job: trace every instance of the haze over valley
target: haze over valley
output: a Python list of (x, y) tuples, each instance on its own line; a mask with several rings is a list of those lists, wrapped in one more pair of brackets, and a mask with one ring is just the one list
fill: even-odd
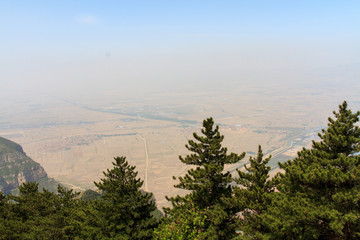
[[(26, 154), (42, 165), (49, 175), (67, 186), (80, 191), (90, 188), (95, 189), (92, 181), (97, 181), (103, 176), (102, 171), (112, 167), (111, 163), (114, 156), (126, 156), (130, 163), (136, 166), (140, 177), (145, 181), (144, 189), (154, 193), (159, 206), (167, 205), (164, 195), (172, 196), (178, 193), (171, 176), (183, 175), (188, 168), (179, 161), (178, 156), (189, 154), (184, 145), (194, 132), (199, 132), (202, 120), (212, 115), (225, 137), (224, 145), (232, 152), (240, 153), (244, 151), (248, 154), (244, 161), (239, 165), (229, 167), (230, 172), (248, 162), (248, 156), (254, 156), (260, 143), (265, 154), (273, 156), (270, 164), (273, 169), (273, 173), (277, 173), (277, 162), (291, 159), (303, 147), (309, 147), (312, 140), (317, 140), (317, 134), (325, 125), (327, 117), (340, 101), (350, 90), (334, 92), (314, 89), (303, 89), (299, 95), (295, 95), (296, 90), (276, 94), (269, 89), (264, 89), (263, 92), (243, 88), (226, 92), (195, 92), (186, 94), (170, 95), (158, 93), (154, 96), (142, 99), (109, 96), (105, 98), (95, 97), (89, 101), (46, 95), (39, 99), (28, 99), (24, 101), (12, 99), (4, 99), (9, 105), (1, 116), (1, 135), (22, 145)], [(349, 101), (351, 107), (358, 108), (360, 104), (359, 100)]]
[(96, 189), (92, 181), (98, 181), (116, 156), (124, 156), (135, 166), (144, 182), (144, 190), (154, 193), (158, 207), (168, 205), (164, 197), (178, 194), (171, 176), (184, 175), (188, 167), (179, 161), (178, 156), (189, 154), (185, 145), (195, 131), (199, 133), (203, 118), (212, 117), (225, 137), (224, 144), (230, 152), (246, 153), (246, 157), (240, 164), (228, 167), (229, 172), (241, 167), (256, 154), (259, 143), (266, 155), (273, 155), (270, 164), (274, 175), (278, 170), (277, 163), (293, 158), (301, 148), (310, 146), (312, 140), (318, 140), (317, 133), (326, 127), (327, 118), (345, 99), (354, 111), (360, 110), (360, 58), (359, 3), (328, 3), (324, 1), (297, 3), (286, 2), (273, 4), (265, 1), (241, 4), (232, 0), (225, 4), (203, 1), (178, 4), (140, 1), (140, 4), (110, 2), (101, 4), (70, 1), (66, 3), (46, 3), (0, 4), (0, 18), (2, 33), (0, 39), (0, 80), (2, 91), (0, 98), (0, 136), (20, 144), (27, 155), (42, 166), (50, 177), (75, 190)]

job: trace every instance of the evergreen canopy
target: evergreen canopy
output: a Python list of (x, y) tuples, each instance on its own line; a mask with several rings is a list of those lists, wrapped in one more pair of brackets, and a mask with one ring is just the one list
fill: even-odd
[(347, 103), (343, 102), (339, 107), (339, 112), (334, 112), (335, 118), (329, 118), (328, 128), (319, 133), (320, 142), (313, 141), (312, 148), (300, 151), (295, 159), (279, 165), (285, 172), (277, 176), (279, 194), (275, 195), (268, 212), (263, 216), (264, 222), (271, 234), (266, 234), (274, 239), (360, 239), (360, 156), (355, 154), (359, 151), (360, 135), (360, 128), (355, 125), (359, 120), (360, 112), (353, 113), (347, 107)]
[(156, 208), (152, 193), (147, 193), (139, 189), (143, 186), (143, 181), (137, 177), (138, 172), (135, 171), (135, 167), (128, 164), (125, 157), (116, 157), (114, 163), (113, 161), (114, 168), (105, 172), (103, 172), (105, 176), (101, 181), (95, 184), (98, 188), (104, 192), (103, 199), (102, 201), (98, 201), (97, 208), (102, 216), (104, 222), (99, 224), (102, 228), (103, 234), (109, 238), (114, 239), (151, 239), (153, 230), (157, 225), (157, 221), (151, 214)]
[[(223, 136), (219, 133), (219, 127), (215, 126), (212, 118), (204, 119), (201, 134), (193, 133), (194, 140), (189, 140), (186, 147), (191, 153), (184, 157), (179, 157), (182, 162), (192, 166), (185, 175), (178, 178), (179, 182), (175, 187), (189, 191), (187, 195), (168, 198), (174, 207), (166, 209), (166, 215), (159, 226), (152, 214), (156, 208), (152, 194), (142, 191), (143, 182), (138, 176), (134, 166), (129, 165), (125, 157), (116, 157), (112, 168), (103, 173), (105, 177), (95, 184), (102, 192), (101, 199), (85, 201), (76, 198), (78, 194), (59, 186), (57, 194), (44, 190), (39, 192), (37, 183), (25, 183), (19, 187), (19, 196), (3, 195), (0, 191), (0, 239), (233, 239), (314, 239), (339, 240), (360, 239), (360, 130), (358, 124), (360, 112), (353, 113), (344, 102), (329, 120), (328, 127), (319, 134), (320, 142), (313, 141), (310, 149), (303, 148), (295, 158), (279, 165), (283, 171), (270, 181), (268, 164), (270, 157), (264, 158), (260, 145), (256, 157), (250, 157), (249, 162), (244, 171), (237, 170), (238, 176), (233, 179), (229, 172), (224, 172), (224, 165), (238, 163), (246, 154), (227, 153), (227, 148), (222, 147)], [(101, 195), (93, 193), (89, 195)]]
[[(233, 180), (230, 172), (224, 172), (224, 165), (237, 163), (243, 159), (246, 154), (227, 153), (227, 148), (221, 146), (224, 136), (220, 134), (218, 125), (214, 127), (214, 122), (212, 118), (208, 118), (203, 121), (203, 127), (201, 130), (202, 135), (193, 134), (194, 140), (189, 140), (186, 148), (192, 153), (184, 157), (179, 156), (180, 161), (188, 165), (193, 165), (194, 167), (188, 170), (184, 177), (178, 177), (179, 183), (173, 187), (191, 191), (186, 195), (169, 198), (174, 208), (164, 210), (171, 216), (182, 216), (183, 209), (190, 209), (194, 207), (197, 211), (204, 213), (205, 223), (195, 231), (202, 230), (202, 239), (225, 239), (234, 233), (232, 228), (233, 214), (232, 209), (223, 201), (231, 196), (232, 192), (231, 184)], [(187, 218), (195, 217), (197, 215), (188, 215)]]
[(232, 178), (230, 172), (223, 172), (225, 164), (234, 164), (244, 159), (245, 153), (239, 155), (235, 153), (227, 154), (227, 148), (221, 146), (224, 136), (220, 134), (218, 125), (214, 129), (214, 122), (212, 118), (209, 118), (203, 121), (203, 128), (201, 132), (203, 136), (193, 133), (195, 140), (189, 140), (187, 145), (184, 146), (192, 153), (185, 157), (179, 156), (180, 161), (186, 164), (195, 166), (195, 168), (189, 169), (184, 177), (178, 177), (179, 183), (173, 187), (192, 191), (184, 197), (169, 198), (173, 205), (181, 204), (190, 200), (198, 207), (203, 208), (210, 207), (219, 202), (222, 196), (230, 196), (231, 192), (231, 186)]

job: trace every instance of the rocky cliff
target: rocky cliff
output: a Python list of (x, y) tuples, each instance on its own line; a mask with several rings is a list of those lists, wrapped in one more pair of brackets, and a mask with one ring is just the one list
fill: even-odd
[(39, 182), (39, 189), (45, 188), (51, 191), (55, 191), (58, 184), (55, 180), (48, 177), (45, 171), (40, 164), (34, 161), (26, 155), (22, 148), (19, 144), (13, 142), (7, 139), (0, 137), (0, 189), (3, 193), (8, 194), (16, 191), (19, 185), (25, 182)]

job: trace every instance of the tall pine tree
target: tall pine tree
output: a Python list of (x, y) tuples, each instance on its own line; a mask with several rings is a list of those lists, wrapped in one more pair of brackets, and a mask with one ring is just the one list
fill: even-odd
[(203, 121), (203, 128), (201, 131), (202, 135), (193, 134), (194, 140), (189, 140), (186, 148), (192, 153), (184, 157), (179, 157), (180, 161), (188, 165), (195, 166), (189, 169), (184, 177), (178, 177), (179, 183), (174, 187), (191, 191), (187, 195), (168, 198), (171, 202), (173, 206), (172, 210), (167, 209), (166, 212), (171, 215), (180, 215), (173, 212), (176, 211), (183, 211), (186, 207), (190, 208), (193, 206), (200, 211), (206, 210), (207, 216), (206, 222), (204, 227), (206, 230), (204, 237), (208, 239), (227, 239), (232, 233), (231, 227), (232, 214), (231, 209), (226, 206), (223, 199), (231, 196), (232, 191), (231, 187), (232, 177), (230, 172), (224, 172), (224, 168), (226, 164), (236, 164), (244, 158), (245, 152), (239, 155), (234, 153), (227, 154), (227, 148), (221, 146), (224, 136), (220, 134), (218, 125), (214, 127), (214, 122), (211, 117)]
[(318, 135), (322, 139), (318, 142), (313, 141), (312, 148), (301, 150), (296, 158), (280, 165), (285, 172), (277, 176), (279, 194), (276, 195), (272, 205), (262, 218), (268, 232), (263, 235), (273, 239), (360, 239), (360, 156), (356, 154), (360, 151), (360, 128), (355, 125), (359, 120), (360, 112), (354, 113), (346, 107), (348, 103), (344, 102), (339, 107), (339, 112), (334, 111), (335, 119), (329, 118), (328, 128)]
[(79, 200), (74, 198), (79, 195), (58, 185), (58, 194), (50, 192), (44, 189), (41, 193), (38, 189), (38, 183), (30, 182), (19, 185), (19, 196), (11, 195), (7, 196), (7, 203), (6, 215), (1, 216), (0, 225), (0, 239), (77, 239), (81, 234), (81, 219), (78, 218), (77, 210), (79, 206)]
[(251, 164), (244, 166), (246, 171), (242, 171), (237, 168), (238, 177), (234, 178), (234, 180), (237, 184), (234, 188), (232, 197), (228, 200), (237, 213), (237, 221), (235, 221), (235, 226), (237, 230), (241, 230), (242, 234), (242, 238), (256, 239), (257, 232), (260, 230), (261, 226), (259, 223), (260, 219), (257, 217), (260, 215), (266, 210), (271, 201), (271, 195), (274, 191), (274, 183), (269, 178), (269, 174), (271, 167), (267, 165), (271, 158), (271, 156), (264, 159), (261, 147), (260, 145), (258, 148), (258, 153), (256, 157), (250, 157), (249, 162)]
[(105, 178), (102, 178), (101, 181), (95, 184), (99, 189), (103, 191), (102, 201), (97, 201), (97, 208), (102, 216), (102, 223), (98, 224), (102, 229), (103, 237), (111, 239), (151, 239), (152, 237), (153, 230), (157, 225), (157, 221), (151, 214), (156, 208), (152, 193), (147, 193), (141, 190), (143, 183), (144, 182), (137, 177), (138, 172), (135, 171), (135, 167), (128, 164), (125, 157), (116, 157), (114, 163), (113, 161), (114, 168), (105, 172), (104, 171)]
[(183, 197), (178, 196), (174, 198), (170, 198), (170, 200), (174, 206), (190, 200), (198, 207), (203, 208), (212, 206), (220, 201), (223, 196), (230, 196), (231, 192), (231, 186), (229, 185), (232, 181), (230, 172), (223, 172), (225, 164), (232, 164), (237, 163), (243, 159), (245, 155), (245, 152), (240, 155), (233, 153), (227, 154), (227, 148), (221, 146), (224, 136), (220, 134), (218, 125), (214, 129), (214, 122), (212, 118), (209, 118), (203, 121), (203, 128), (201, 132), (203, 136), (193, 133), (195, 140), (189, 140), (187, 145), (184, 146), (193, 153), (184, 157), (179, 156), (180, 161), (186, 164), (195, 166), (195, 168), (189, 169), (184, 177), (178, 177), (179, 183), (173, 187), (192, 191), (189, 194)]
[(237, 186), (234, 191), (234, 198), (241, 202), (238, 202), (240, 210), (246, 208), (257, 213), (261, 213), (265, 209), (269, 202), (267, 194), (274, 191), (274, 187), (272, 182), (269, 178), (269, 172), (272, 168), (266, 165), (271, 160), (271, 155), (263, 160), (263, 153), (260, 145), (258, 151), (256, 158), (250, 157), (249, 161), (250, 163), (248, 166), (244, 165), (246, 172), (238, 170), (238, 177), (234, 179), (237, 184)]

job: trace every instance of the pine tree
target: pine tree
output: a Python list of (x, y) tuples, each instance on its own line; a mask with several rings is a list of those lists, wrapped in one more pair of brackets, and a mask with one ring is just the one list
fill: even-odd
[(78, 200), (74, 199), (78, 194), (59, 186), (58, 189), (58, 194), (45, 190), (41, 192), (38, 189), (38, 183), (28, 182), (18, 187), (20, 192), (19, 196), (8, 195), (7, 199), (11, 200), (7, 202), (7, 214), (1, 219), (4, 224), (4, 229), (0, 229), (0, 239), (74, 239), (80, 236), (81, 229), (80, 228), (81, 223), (77, 218), (77, 214)]
[(61, 228), (57, 224), (55, 219), (56, 209), (54, 205), (56, 196), (55, 194), (46, 190), (41, 193), (38, 189), (38, 183), (32, 182), (24, 183), (19, 187), (20, 196), (10, 196), (10, 198), (15, 204), (11, 204), (14, 219), (17, 219), (18, 225), (13, 229), (15, 238), (22, 239), (49, 239), (53, 238), (62, 239)]
[(235, 199), (246, 202), (240, 204), (240, 209), (245, 207), (260, 214), (266, 208), (268, 201), (267, 193), (273, 192), (274, 188), (273, 184), (269, 179), (269, 172), (272, 168), (266, 165), (270, 161), (271, 157), (270, 156), (263, 160), (263, 153), (260, 145), (258, 148), (258, 153), (256, 158), (250, 157), (249, 161), (250, 165), (245, 167), (246, 172), (241, 171), (237, 168), (238, 177), (234, 179), (238, 186), (234, 190)]
[(19, 226), (20, 221), (14, 217), (11, 211), (11, 205), (9, 202), (9, 198), (1, 192), (0, 193), (0, 239), (15, 239), (13, 230), (16, 229), (15, 226)]
[(266, 210), (271, 201), (270, 195), (274, 190), (274, 183), (269, 178), (269, 172), (272, 168), (267, 165), (271, 158), (271, 155), (263, 160), (263, 153), (260, 145), (258, 148), (258, 153), (256, 157), (250, 157), (249, 162), (251, 164), (244, 166), (246, 171), (242, 171), (237, 168), (238, 177), (234, 178), (234, 180), (237, 184), (234, 188), (234, 195), (229, 200), (230, 204), (233, 205), (237, 214), (236, 228), (242, 231), (243, 235), (250, 237), (255, 236), (260, 227), (259, 222), (258, 215), (262, 214), (262, 212)]
[(162, 218), (162, 222), (154, 232), (154, 239), (159, 240), (172, 239), (177, 240), (184, 239), (195, 239), (193, 240), (207, 239), (204, 235), (206, 228), (207, 210), (201, 210), (197, 209), (194, 205), (190, 205), (186, 206), (184, 204), (182, 210), (177, 211), (173, 211), (171, 218)]
[(205, 227), (207, 231), (206, 239), (218, 239), (227, 238), (231, 232), (228, 228), (229, 222), (232, 218), (231, 210), (224, 205), (223, 199), (231, 196), (232, 190), (230, 185), (232, 178), (230, 172), (224, 172), (224, 165), (237, 163), (245, 157), (245, 152), (240, 155), (233, 153), (227, 154), (227, 148), (221, 146), (224, 136), (220, 134), (218, 125), (214, 129), (214, 122), (211, 117), (203, 121), (203, 129), (201, 130), (202, 136), (195, 133), (193, 135), (195, 140), (189, 140), (185, 147), (193, 153), (184, 157), (179, 156), (180, 161), (188, 165), (194, 166), (194, 168), (189, 169), (184, 177), (178, 177), (179, 183), (174, 187), (191, 191), (186, 195), (167, 198), (173, 204), (173, 210), (165, 209), (169, 215), (180, 215), (173, 212), (176, 211), (183, 211), (184, 206), (190, 208), (194, 206), (201, 211), (207, 209), (207, 219)]
[(95, 184), (99, 189), (103, 191), (102, 201), (98, 201), (97, 208), (102, 215), (104, 222), (100, 224), (104, 236), (113, 239), (151, 239), (153, 230), (157, 224), (157, 220), (150, 214), (156, 209), (152, 194), (141, 191), (143, 183), (137, 176), (138, 173), (135, 171), (135, 167), (128, 164), (125, 157), (116, 157), (114, 163), (113, 161), (114, 168), (105, 172), (103, 172), (105, 176), (101, 181)]
[(57, 225), (61, 229), (64, 239), (76, 239), (81, 236), (81, 233), (83, 226), (84, 219), (80, 216), (83, 214), (85, 204), (84, 206), (83, 202), (78, 197), (80, 193), (79, 192), (75, 192), (71, 189), (69, 190), (59, 184), (58, 187), (54, 205), (56, 209), (56, 213), (54, 217)]
[(360, 149), (360, 128), (354, 124), (359, 121), (360, 112), (353, 113), (347, 107), (347, 103), (343, 102), (339, 107), (339, 112), (334, 111), (335, 119), (329, 118), (328, 128), (321, 133), (319, 142), (314, 141), (310, 150), (304, 148), (296, 158), (280, 165), (285, 172), (277, 176), (279, 194), (275, 196), (271, 206), (263, 217), (264, 224), (267, 228), (268, 233), (263, 235), (276, 239), (360, 239), (360, 156), (356, 154)]
[(209, 118), (203, 121), (203, 128), (201, 131), (204, 136), (200, 136), (194, 132), (193, 135), (196, 141), (192, 140), (188, 140), (188, 145), (184, 146), (193, 153), (185, 157), (179, 156), (179, 158), (184, 164), (196, 166), (196, 168), (190, 169), (184, 177), (178, 177), (178, 179), (181, 182), (173, 187), (192, 191), (187, 196), (183, 197), (170, 198), (170, 200), (174, 206), (180, 203), (188, 201), (188, 197), (198, 207), (203, 208), (212, 206), (216, 203), (219, 202), (222, 196), (230, 196), (231, 192), (231, 186), (229, 185), (232, 181), (230, 172), (223, 173), (225, 164), (232, 164), (237, 163), (244, 158), (245, 153), (238, 155), (234, 153), (227, 154), (227, 148), (222, 147), (221, 143), (223, 142), (224, 136), (220, 134), (218, 125), (214, 129), (214, 122), (212, 118)]

